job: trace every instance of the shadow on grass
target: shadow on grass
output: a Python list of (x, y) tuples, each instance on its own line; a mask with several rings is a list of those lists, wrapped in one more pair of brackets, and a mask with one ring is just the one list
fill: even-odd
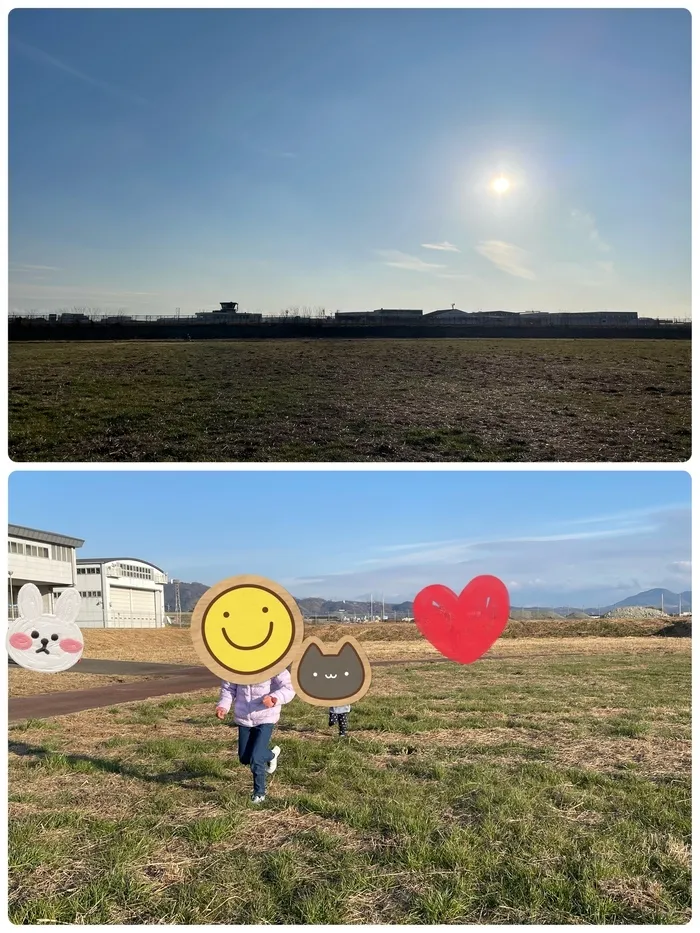
[(217, 768), (213, 774), (211, 764), (204, 760), (187, 762), (183, 768), (167, 773), (151, 774), (141, 769), (110, 759), (77, 754), (64, 754), (39, 746), (34, 746), (10, 740), (7, 751), (21, 757), (33, 757), (36, 763), (71, 771), (113, 773), (151, 783), (164, 785), (177, 784), (192, 790), (215, 791), (215, 786), (191, 780), (197, 778), (222, 776)]

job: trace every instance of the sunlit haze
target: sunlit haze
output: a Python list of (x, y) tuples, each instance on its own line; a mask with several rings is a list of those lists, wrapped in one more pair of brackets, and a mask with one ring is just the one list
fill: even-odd
[(690, 317), (690, 14), (684, 10), (173, 10), (17, 9), (10, 15), (10, 308), (19, 311), (87, 307), (143, 314), (193, 313), (232, 299), (244, 310), (276, 314), (287, 308), (358, 310), (380, 308), (554, 310), (628, 310), (661, 317)]
[(493, 191), (499, 194), (504, 194), (510, 189), (511, 185), (509, 179), (504, 176), (499, 176), (494, 179), (491, 186)]

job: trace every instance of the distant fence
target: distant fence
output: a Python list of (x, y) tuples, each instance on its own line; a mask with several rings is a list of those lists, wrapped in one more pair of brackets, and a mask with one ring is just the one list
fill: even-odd
[(344, 324), (331, 319), (276, 318), (257, 323), (207, 323), (182, 320), (171, 323), (151, 320), (114, 322), (96, 318), (72, 322), (47, 321), (43, 318), (10, 318), (8, 336), (10, 341), (146, 340), (287, 339), (314, 339), (335, 338), (356, 339), (379, 338), (409, 339), (422, 338), (526, 338), (691, 339), (691, 322), (660, 321), (649, 319), (628, 324), (563, 324), (551, 325), (526, 323), (412, 324)]

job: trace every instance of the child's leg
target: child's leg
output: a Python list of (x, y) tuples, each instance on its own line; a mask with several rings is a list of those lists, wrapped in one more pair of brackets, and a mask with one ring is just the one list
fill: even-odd
[(337, 719), (337, 715), (334, 711), (330, 710), (329, 711), (329, 724), (328, 722), (329, 727), (332, 727), (335, 723)]
[(253, 728), (238, 724), (238, 755), (240, 763), (246, 765), (250, 764), (254, 743)]
[(339, 736), (344, 736), (347, 734), (348, 718), (348, 713), (339, 713), (338, 716)]
[(254, 735), (250, 765), (253, 776), (253, 796), (265, 796), (265, 765), (274, 758), (269, 747), (269, 743), (275, 724), (267, 723), (253, 728)]

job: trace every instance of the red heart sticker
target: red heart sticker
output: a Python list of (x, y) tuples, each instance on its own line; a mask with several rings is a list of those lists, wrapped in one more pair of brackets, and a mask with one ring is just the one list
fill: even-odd
[(509, 595), (505, 584), (494, 576), (482, 575), (471, 580), (458, 597), (450, 588), (438, 584), (427, 586), (416, 595), (413, 606), (415, 623), (425, 638), (442, 654), (451, 660), (464, 664), (472, 663), (482, 656), (500, 637), (508, 621), (510, 608)]

